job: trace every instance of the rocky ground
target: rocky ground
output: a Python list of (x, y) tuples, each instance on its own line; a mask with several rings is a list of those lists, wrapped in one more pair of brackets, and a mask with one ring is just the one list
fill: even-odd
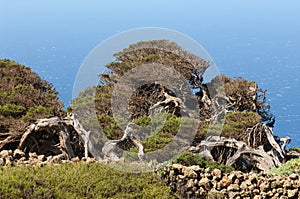
[(244, 173), (239, 171), (235, 171), (228, 173), (223, 173), (218, 169), (213, 170), (200, 168), (199, 166), (194, 166), (188, 167), (178, 164), (174, 164), (164, 168), (162, 178), (166, 180), (168, 184), (172, 189), (172, 191), (179, 193), (182, 198), (236, 198), (261, 199), (266, 198), (279, 199), (292, 198), (296, 199), (300, 198), (300, 176), (295, 174), (288, 176), (264, 174), (262, 173)]

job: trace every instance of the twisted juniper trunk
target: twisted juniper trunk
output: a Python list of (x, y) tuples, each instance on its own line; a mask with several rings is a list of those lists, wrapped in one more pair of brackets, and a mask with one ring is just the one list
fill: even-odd
[[(254, 168), (260, 171), (267, 172), (272, 168), (278, 167), (282, 165), (287, 159), (285, 148), (286, 143), (291, 139), (289, 138), (283, 138), (279, 141), (283, 143), (278, 143), (275, 139), (273, 134), (272, 129), (263, 123), (259, 123), (252, 127), (245, 130), (248, 135), (248, 143), (231, 138), (220, 137), (216, 136), (211, 136), (202, 142), (196, 147), (191, 148), (191, 151), (196, 152), (201, 152), (199, 153), (220, 163), (223, 163), (229, 166), (234, 166), (238, 169), (243, 169), (239, 167), (244, 167), (247, 171), (250, 168)], [(279, 145), (282, 144), (282, 147)]]
[(141, 161), (143, 160), (144, 152), (143, 146), (138, 139), (135, 138), (132, 134), (135, 124), (131, 123), (129, 123), (126, 128), (124, 132), (124, 134), (122, 138), (118, 140), (110, 140), (105, 143), (102, 149), (103, 155), (104, 153), (105, 158), (109, 158), (115, 160), (119, 160), (120, 152), (119, 152), (121, 147), (124, 148), (121, 146), (127, 143), (130, 143), (138, 149), (138, 157)]

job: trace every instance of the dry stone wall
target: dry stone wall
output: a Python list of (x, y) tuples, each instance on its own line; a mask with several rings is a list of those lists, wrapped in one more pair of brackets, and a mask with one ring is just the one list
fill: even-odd
[(289, 176), (275, 175), (260, 173), (244, 173), (239, 171), (235, 171), (228, 173), (223, 173), (218, 169), (213, 170), (200, 168), (199, 166), (192, 166), (188, 167), (178, 164), (174, 164), (164, 168), (162, 178), (166, 180), (172, 191), (176, 192), (183, 198), (233, 198), (238, 199), (242, 198), (253, 199), (262, 199), (266, 198), (279, 199), (284, 199), (291, 198), (296, 199), (300, 198), (300, 179), (299, 175), (293, 174)]

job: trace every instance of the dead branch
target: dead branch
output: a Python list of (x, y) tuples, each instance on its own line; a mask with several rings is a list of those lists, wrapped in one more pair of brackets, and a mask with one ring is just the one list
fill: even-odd
[[(28, 151), (32, 150), (35, 146), (37, 154), (41, 152), (41, 150), (46, 151), (49, 153), (56, 154), (57, 156), (57, 151), (60, 151), (64, 155), (66, 159), (70, 159), (74, 157), (74, 152), (71, 146), (70, 141), (70, 130), (67, 124), (57, 117), (46, 119), (39, 119), (36, 123), (32, 124), (28, 127), (26, 131), (23, 135), (20, 141), (19, 146), (20, 149), (26, 152), (30, 152)], [(54, 140), (59, 140), (59, 147), (55, 141)], [(52, 143), (50, 146), (47, 144)], [(33, 144), (32, 140), (35, 140)]]
[(105, 143), (102, 149), (103, 155), (104, 153), (105, 158), (109, 158), (115, 160), (119, 160), (120, 153), (121, 148), (124, 148), (124, 145), (130, 145), (130, 144), (134, 146), (138, 149), (138, 156), (140, 160), (143, 160), (144, 154), (143, 146), (138, 139), (137, 139), (132, 135), (133, 129), (134, 127), (135, 129), (135, 124), (131, 123), (129, 123), (126, 128), (124, 134), (122, 138), (118, 140), (110, 140)]
[(75, 114), (70, 114), (66, 119), (67, 122), (71, 123), (76, 131), (79, 135), (82, 140), (83, 140), (85, 153), (85, 158), (89, 157), (88, 156), (88, 152), (90, 152), (93, 156), (95, 158), (98, 160), (100, 160), (102, 159), (100, 155), (99, 154), (99, 150), (98, 152), (90, 141), (91, 137), (91, 133), (90, 131), (86, 131), (82, 125), (80, 123)]
[(276, 141), (274, 137), (272, 129), (264, 124), (265, 123), (259, 123), (254, 126), (255, 127), (249, 128), (245, 131), (248, 135), (248, 145), (251, 147), (255, 148), (259, 146), (264, 146), (264, 148), (267, 152), (268, 151), (271, 149), (273, 149), (278, 152), (282, 159), (283, 157), (284, 159), (284, 151)]

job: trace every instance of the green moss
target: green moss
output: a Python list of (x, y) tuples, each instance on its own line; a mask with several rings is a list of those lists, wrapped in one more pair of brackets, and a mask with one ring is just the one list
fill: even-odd
[(107, 166), (97, 163), (85, 164), (87, 163), (68, 163), (70, 164), (52, 165), (48, 165), (42, 168), (32, 167), (16, 167), (8, 168), (0, 167), (0, 192), (1, 198), (46, 198), (50, 196), (57, 198), (175, 198), (175, 196), (171, 194), (170, 189), (162, 184), (162, 183), (154, 173), (133, 174), (114, 170)]

